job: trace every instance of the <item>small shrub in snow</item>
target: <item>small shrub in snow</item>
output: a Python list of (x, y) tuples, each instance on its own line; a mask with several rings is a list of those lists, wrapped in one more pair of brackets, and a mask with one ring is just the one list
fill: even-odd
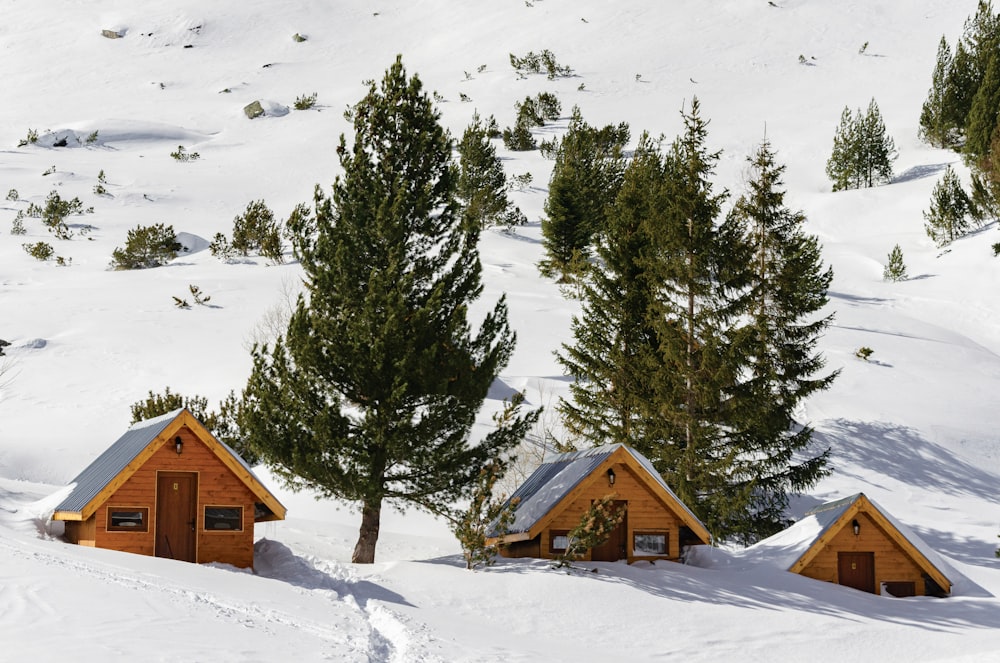
[(994, 257), (1000, 256), (1000, 243), (994, 243), (992, 246)]
[(20, 140), (17, 147), (21, 147), (37, 143), (38, 139), (38, 132), (33, 129), (29, 129), (25, 138)]
[(232, 249), (239, 255), (247, 256), (255, 250), (260, 255), (277, 263), (283, 262), (281, 239), (281, 224), (275, 218), (273, 213), (262, 200), (250, 202), (244, 213), (234, 218), (233, 227)]
[(185, 147), (181, 145), (179, 145), (176, 151), (170, 153), (171, 157), (178, 161), (187, 162), (196, 160), (200, 158), (200, 154), (197, 152), (192, 152), (188, 153)]
[(6, 200), (10, 201), (15, 202), (19, 200), (19, 194), (17, 190), (12, 187), (8, 192), (7, 197), (6, 195)]
[(54, 250), (52, 246), (45, 242), (40, 241), (33, 244), (24, 244), (22, 245), (25, 251), (31, 256), (40, 261), (46, 261), (52, 258), (54, 254)]
[(23, 223), (23, 213), (19, 212), (12, 222), (10, 233), (12, 235), (18, 236), (26, 234), (26, 230)]
[(513, 54), (509, 54), (510, 62), (520, 78), (526, 78), (529, 73), (539, 74), (544, 71), (549, 79), (573, 76), (573, 70), (568, 66), (558, 64), (555, 55), (545, 48), (541, 53), (530, 52), (519, 58)]
[(69, 200), (62, 199), (56, 190), (52, 190), (46, 199), (45, 206), (41, 210), (41, 217), (45, 226), (59, 239), (68, 239), (72, 237), (72, 233), (65, 221), (67, 216), (82, 214), (84, 210), (81, 201), (76, 197)]
[(105, 185), (107, 184), (106, 176), (103, 169), (99, 171), (97, 179), (98, 181), (93, 190), (96, 195), (102, 196), (107, 194), (107, 190)]
[(925, 221), (925, 231), (938, 247), (943, 247), (968, 233), (970, 226), (969, 218), (977, 216), (970, 198), (963, 188), (957, 175), (949, 164), (943, 177), (933, 188), (930, 208), (923, 213)]
[(112, 255), (111, 267), (116, 270), (142, 269), (157, 267), (162, 265), (176, 257), (178, 252), (184, 248), (177, 240), (173, 227), (160, 224), (155, 224), (151, 226), (138, 226), (134, 229), (128, 231), (125, 247), (115, 249)]
[(866, 346), (862, 346), (855, 351), (855, 356), (865, 361), (868, 361), (870, 357), (874, 352), (872, 348)]
[(86, 144), (91, 144), (96, 143), (98, 139), (99, 131), (95, 130), (87, 136), (85, 140)]
[(308, 95), (302, 95), (297, 97), (293, 105), (296, 110), (307, 110), (313, 108), (316, 103), (318, 94), (315, 92)]

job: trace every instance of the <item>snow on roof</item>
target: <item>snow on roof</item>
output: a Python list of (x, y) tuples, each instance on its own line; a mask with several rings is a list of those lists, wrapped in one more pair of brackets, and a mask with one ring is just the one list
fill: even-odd
[(883, 508), (860, 492), (848, 497), (822, 504), (807, 512), (803, 518), (788, 528), (748, 548), (739, 555), (749, 562), (763, 564), (789, 570), (860, 498), (864, 498), (886, 520), (943, 575), (953, 581), (960, 574), (907, 526), (897, 520)]
[(507, 532), (516, 533), (527, 532), (537, 523), (574, 488), (615, 452), (623, 450), (634, 458), (690, 518), (692, 522), (700, 523), (697, 517), (674, 493), (646, 457), (632, 448), (622, 444), (614, 444), (549, 456), (509, 498), (519, 500), (514, 521)]
[(124, 470), (132, 460), (136, 458), (184, 409), (180, 408), (154, 418), (135, 423), (116, 441), (79, 474), (71, 483), (76, 484), (67, 497), (55, 508), (55, 512), (81, 512), (100, 492), (104, 487)]

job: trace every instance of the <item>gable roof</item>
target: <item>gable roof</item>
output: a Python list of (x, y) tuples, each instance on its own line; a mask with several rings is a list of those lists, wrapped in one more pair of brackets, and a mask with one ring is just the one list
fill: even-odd
[(230, 447), (217, 439), (184, 407), (160, 416), (133, 424), (121, 437), (100, 455), (73, 480), (73, 488), (60, 504), (56, 506), (53, 516), (54, 520), (87, 520), (102, 503), (122, 485), (157, 451), (184, 427), (190, 429), (220, 461), (230, 469), (272, 513), (258, 520), (276, 520), (285, 518), (286, 509), (260, 481), (246, 462)]
[(546, 459), (511, 496), (508, 501), (518, 500), (513, 521), (505, 537), (505, 541), (529, 540), (538, 535), (558, 513), (557, 507), (564, 502), (572, 499), (585, 480), (596, 472), (600, 473), (618, 463), (630, 466), (647, 488), (673, 509), (684, 524), (706, 543), (711, 542), (711, 536), (703, 524), (669, 487), (647, 458), (637, 451), (623, 444), (615, 444), (556, 455)]
[(941, 557), (907, 526), (897, 520), (881, 507), (861, 493), (820, 505), (807, 512), (802, 519), (787, 529), (760, 542), (746, 552), (756, 551), (750, 556), (774, 560), (779, 566), (795, 573), (802, 572), (823, 549), (844, 527), (848, 527), (860, 512), (866, 514), (885, 535), (900, 547), (920, 569), (934, 580), (947, 593), (951, 592), (952, 583), (942, 569), (951, 569)]

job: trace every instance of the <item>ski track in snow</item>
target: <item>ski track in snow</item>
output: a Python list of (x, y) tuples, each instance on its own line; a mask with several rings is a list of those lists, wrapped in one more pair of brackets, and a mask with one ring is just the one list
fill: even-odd
[[(32, 543), (0, 536), (0, 558), (29, 560), (46, 568), (64, 570), (94, 579), (100, 583), (141, 591), (148, 596), (163, 597), (175, 604), (188, 604), (180, 611), (185, 614), (207, 610), (217, 619), (276, 637), (289, 637), (288, 633), (305, 635), (323, 644), (331, 660), (396, 663), (415, 662), (433, 663), (444, 659), (428, 655), (423, 646), (419, 646), (400, 616), (372, 600), (366, 600), (363, 608), (350, 588), (353, 574), (344, 574), (341, 566), (333, 577), (343, 576), (346, 591), (341, 599), (330, 589), (295, 589), (305, 594), (324, 596), (332, 603), (339, 603), (348, 609), (340, 612), (347, 618), (344, 623), (333, 624), (264, 605), (256, 601), (247, 601), (186, 588), (160, 577), (145, 579), (138, 572), (38, 549), (31, 550)], [(60, 610), (35, 587), (15, 589), (0, 583), (0, 622), (17, 623), (30, 615), (34, 621), (60, 621)]]

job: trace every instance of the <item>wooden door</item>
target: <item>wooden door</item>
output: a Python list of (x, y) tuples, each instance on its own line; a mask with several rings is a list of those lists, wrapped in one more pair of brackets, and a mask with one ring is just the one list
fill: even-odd
[(875, 592), (874, 552), (838, 552), (838, 583), (850, 587), (871, 593)]
[[(608, 540), (604, 543), (591, 549), (591, 561), (614, 561), (627, 558), (627, 509), (625, 514), (619, 524), (611, 534)], [(628, 502), (619, 500), (614, 502), (614, 510), (625, 508)]]
[(157, 485), (156, 533), (155, 556), (191, 562), (196, 562), (197, 483), (197, 474), (185, 472), (162, 472), (158, 474)]

